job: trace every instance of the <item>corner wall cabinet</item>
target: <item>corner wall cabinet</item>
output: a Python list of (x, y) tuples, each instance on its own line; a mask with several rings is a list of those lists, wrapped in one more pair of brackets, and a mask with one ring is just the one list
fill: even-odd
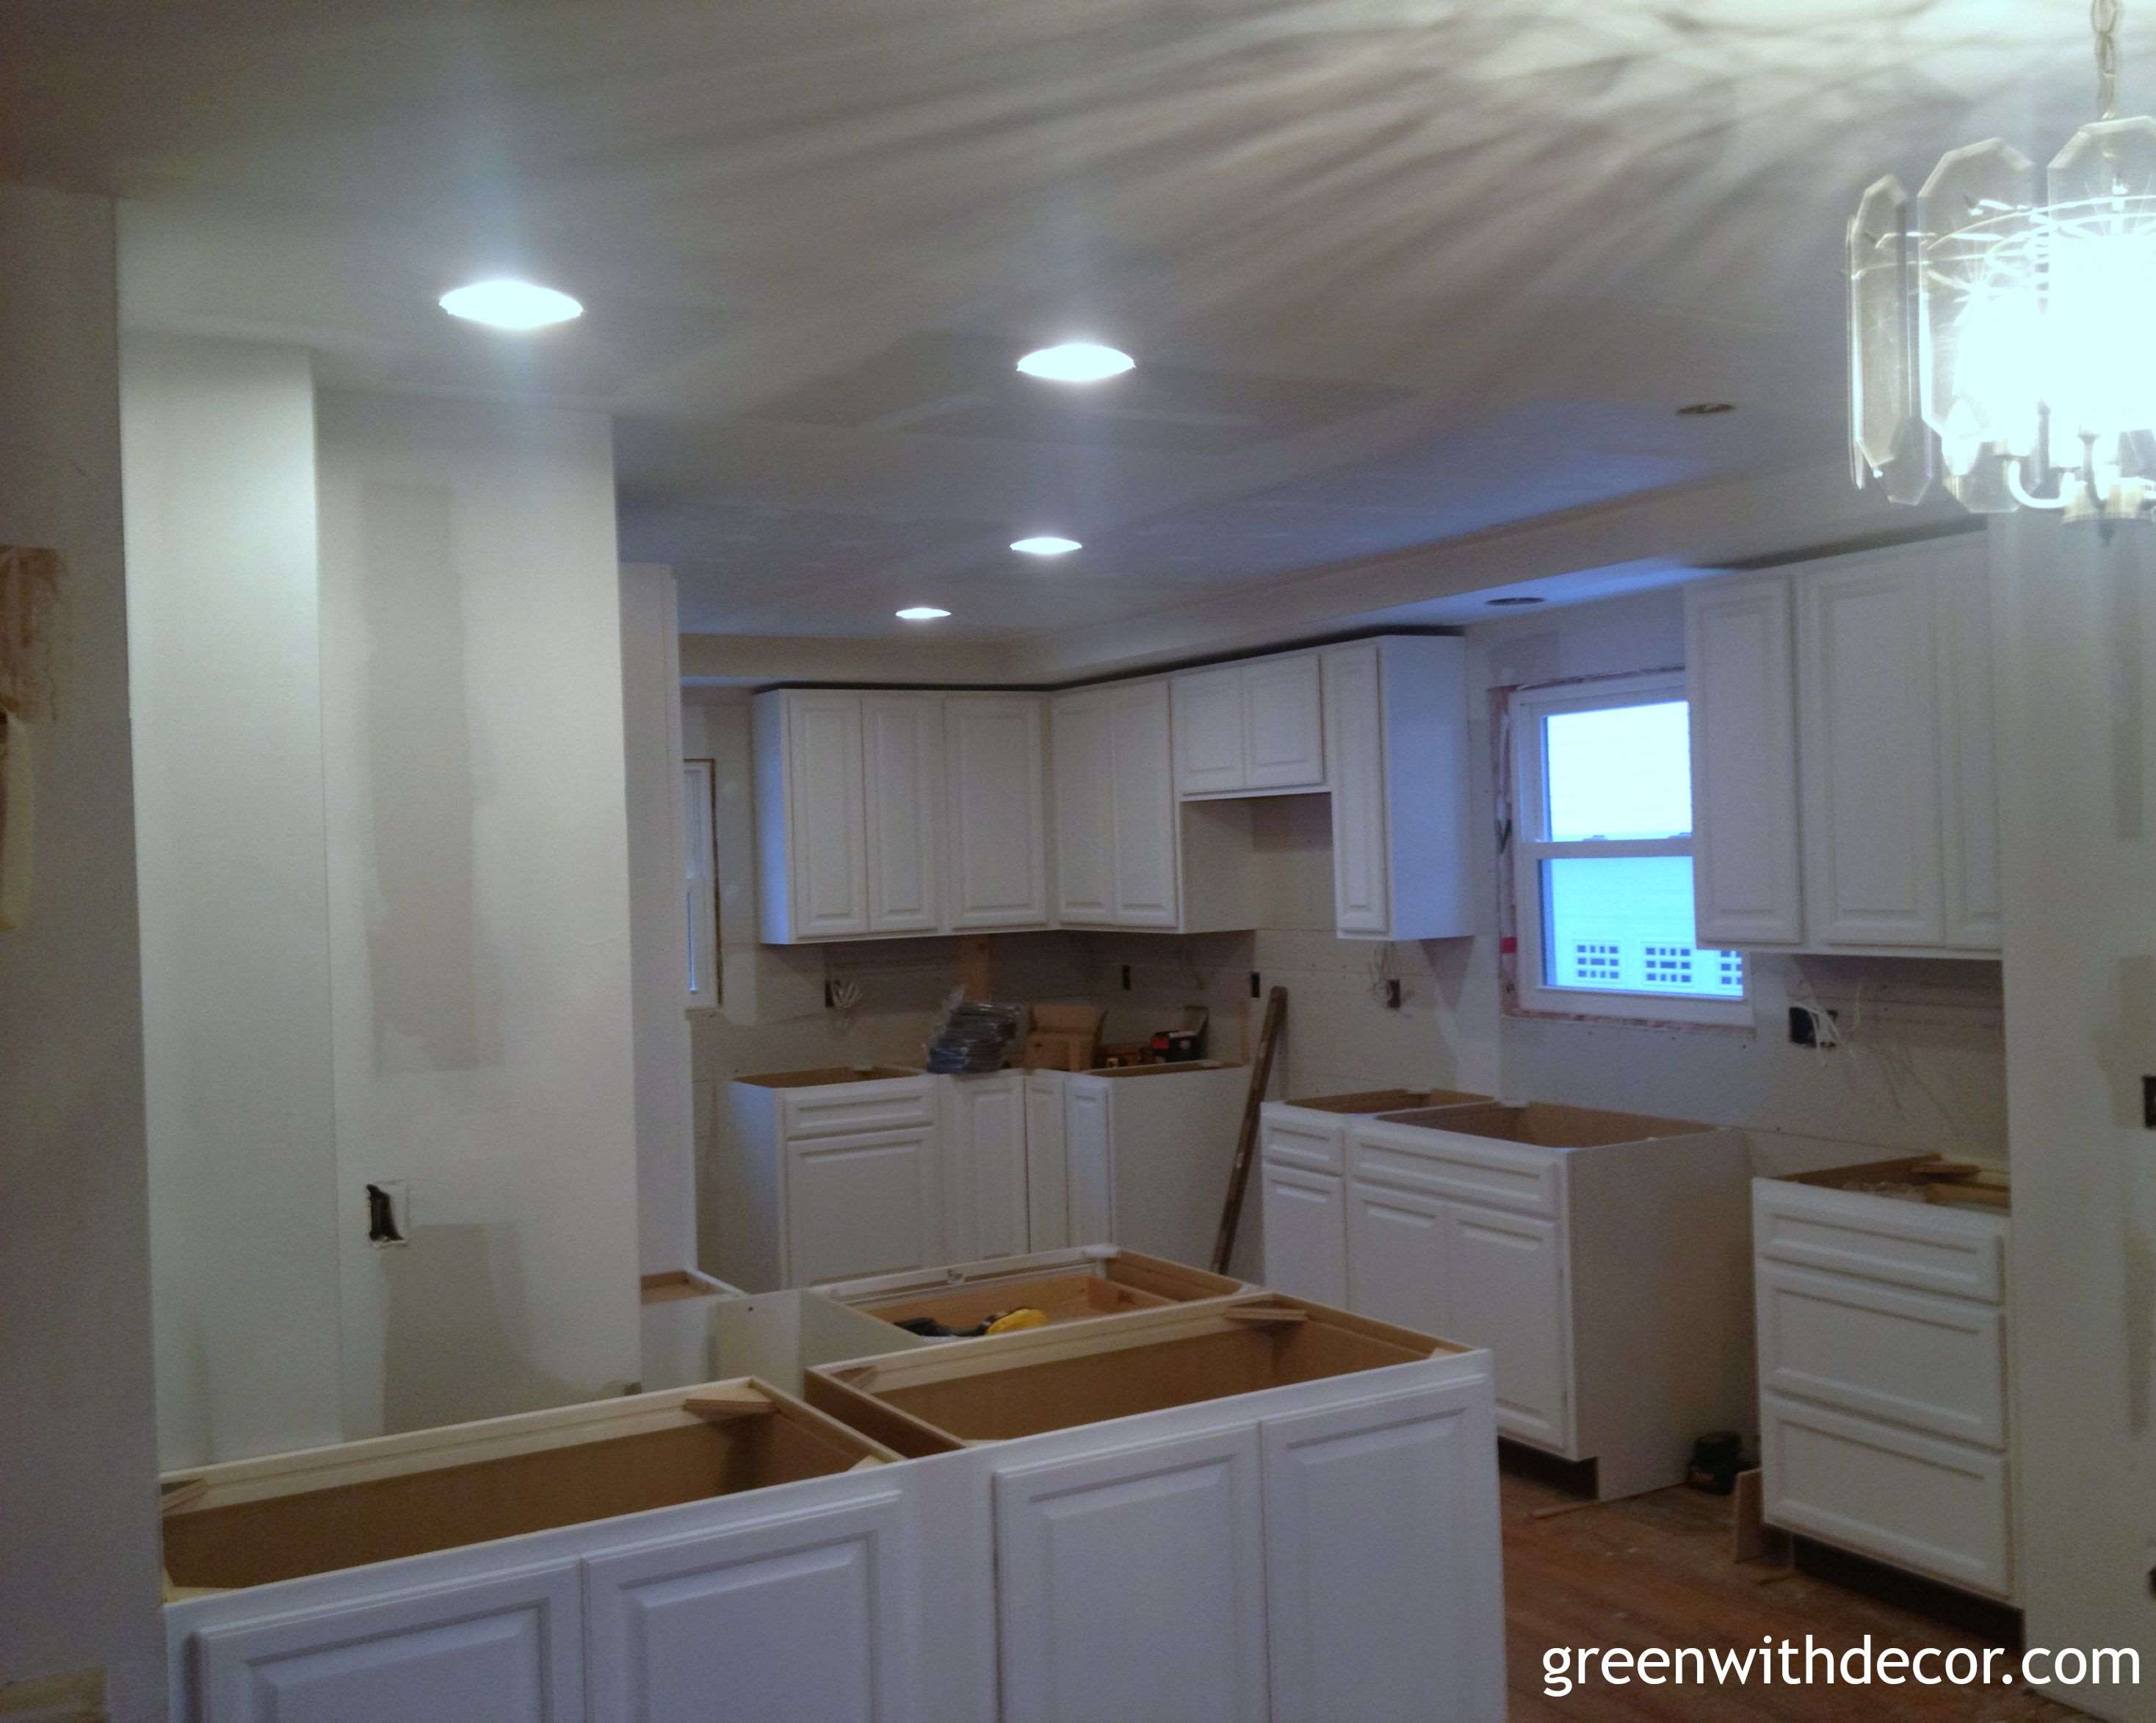
[(1687, 671), (1693, 752), (1697, 939), (1702, 946), (1958, 956), (1995, 955), (2000, 942), (1989, 601), (1981, 543), (1957, 539), (1830, 559), (1768, 574), (1697, 583), (1686, 588)]
[(1746, 1425), (1752, 1413), (1752, 1336), (1745, 1319), (1748, 1150), (1743, 1134), (1676, 1122), (1539, 1103), (1520, 1106), (1482, 1102), (1367, 1116), (1287, 1103), (1267, 1103), (1261, 1121), (1262, 1283), (1300, 1296), (1335, 1295), (1355, 1313), (1408, 1326), (1432, 1326), (1491, 1349), (1496, 1361), (1498, 1432), (1572, 1460), (1594, 1460), (1601, 1498), (1633, 1494), (1681, 1481), (1692, 1439), (1703, 1429)]

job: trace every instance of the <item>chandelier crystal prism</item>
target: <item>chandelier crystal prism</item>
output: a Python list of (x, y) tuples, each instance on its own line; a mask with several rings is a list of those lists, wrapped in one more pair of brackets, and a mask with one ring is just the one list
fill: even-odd
[(2041, 183), (2030, 160), (1999, 139), (1957, 149), (1942, 158), (1913, 202), (1891, 174), (1866, 188), (1848, 230), (1851, 475), (1860, 489), (1875, 480), (1893, 502), (1923, 502), (1938, 484), (1974, 513), (2053, 508), (2072, 520), (2147, 520), (2156, 509), (2156, 346), (2137, 335), (2138, 316), (2156, 296), (2156, 119), (2112, 117), (2119, 0), (2092, 0), (2100, 118), (2078, 131), (2051, 162)]

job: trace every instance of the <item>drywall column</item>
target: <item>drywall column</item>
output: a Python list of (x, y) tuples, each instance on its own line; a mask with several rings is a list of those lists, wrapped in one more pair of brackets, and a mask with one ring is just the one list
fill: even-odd
[(634, 1021), (639, 1267), (648, 1275), (696, 1265), (696, 1183), (692, 1129), (684, 891), (686, 855), (675, 585), (670, 569), (648, 565), (624, 565), (620, 594)]
[[(318, 401), (325, 752), (347, 1437), (407, 1429), (613, 1393), (639, 1376), (635, 1127), (619, 594), (609, 422), (596, 414), (322, 393)], [(381, 1249), (367, 1243), (366, 1185), (398, 1181), (408, 1198), (408, 1242)]]
[(106, 200), (12, 187), (0, 190), (0, 543), (58, 548), (66, 620), (53, 666), (58, 711), (33, 732), (36, 820), (32, 882), (22, 924), (0, 934), (0, 1191), (5, 1191), (5, 1241), (0, 1258), (0, 1448), (5, 1474), (0, 1537), (0, 1703), (13, 1684), (101, 1669), (111, 1715), (131, 1722), (164, 1715), (162, 1626), (159, 1605), (145, 1134), (120, 475), (113, 212)]
[(339, 1317), (321, 707), (313, 379), (305, 350), (131, 333), (123, 347), (121, 400), (151, 1170), (151, 1232), (161, 1460), (167, 1468), (333, 1443), (340, 1438)]
[[(2156, 552), (2142, 528), (2103, 535), (2030, 514), (1994, 523), (1991, 532), (2005, 923), (2008, 1124), (2015, 1194), (2010, 1330), (2013, 1354), (2019, 1561), (2031, 1646), (2131, 1647), (2156, 1656), (2156, 1138), (2143, 1124), (2143, 1073), (2156, 1072)], [(2156, 1720), (2156, 1684), (2056, 1690), (2069, 1702), (2115, 1719)]]

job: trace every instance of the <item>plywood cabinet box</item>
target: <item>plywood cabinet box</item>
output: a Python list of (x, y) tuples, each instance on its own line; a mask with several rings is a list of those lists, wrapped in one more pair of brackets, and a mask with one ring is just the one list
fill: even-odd
[(906, 1452), (965, 1440), (989, 1482), (1002, 1715), (1010, 1720), (1083, 1718), (1481, 1723), (1505, 1715), (1501, 1576), (1488, 1355), (1303, 1301), (1262, 1295), (1228, 1304), (1158, 1310), (1068, 1330), (1047, 1330), (808, 1371), (806, 1397)]
[(2000, 935), (1988, 589), (1980, 540), (1897, 548), (1754, 575), (1700, 582), (1686, 588), (1687, 682), (1692, 739), (1697, 933), (1701, 946), (1958, 956), (1996, 955)]
[[(965, 1571), (965, 1550), (987, 1535), (985, 1501), (964, 1471), (914, 1463), (774, 1389), (735, 1381), (214, 1467), (167, 1479), (166, 1565), (177, 1595), (166, 1609), (175, 1723), (450, 1723), (679, 1719), (986, 1717), (993, 1708), (992, 1633), (923, 1618), (920, 1602), (934, 1587), (985, 1587), (985, 1574)], [(930, 1526), (958, 1556), (932, 1546)]]
[(1048, 926), (1044, 734), (1040, 696), (782, 689), (757, 696), (752, 711), (757, 804), (760, 938), (782, 944)]
[(993, 1315), (1022, 1307), (1041, 1310), (1050, 1326), (1062, 1328), (1146, 1311), (1245, 1295), (1253, 1288), (1229, 1277), (1111, 1246), (1091, 1246), (961, 1265), (924, 1273), (883, 1276), (819, 1287), (816, 1293), (886, 1324), (926, 1318), (957, 1330), (970, 1328)]
[(1911, 1179), (1920, 1161), (1902, 1160), (1754, 1182), (1753, 1196), (1764, 1516), (1772, 1524), (1987, 1596), (2013, 1601), (2019, 1587), (2013, 1557), (2013, 1473), (2005, 1304), (2010, 1224), (2003, 1208)]
[[(916, 1271), (955, 1260), (1014, 1257), (1079, 1244), (1122, 1244), (1175, 1262), (1208, 1255), (1228, 1178), (1248, 1072), (1242, 1067), (1199, 1062), (1091, 1072), (1004, 1072), (978, 1076), (936, 1076), (892, 1067), (774, 1073), (740, 1078), (728, 1086), (728, 1137), (719, 1162), (719, 1268), (731, 1283), (752, 1292)], [(1244, 1260), (1255, 1267), (1257, 1225), (1250, 1223)]]
[(1548, 1104), (1481, 1103), (1372, 1115), (1269, 1103), (1261, 1135), (1265, 1284), (1317, 1297), (1334, 1293), (1353, 1312), (1487, 1346), (1495, 1360), (1499, 1433), (1574, 1461), (1594, 1461), (1603, 1499), (1681, 1482), (1693, 1438), (1707, 1429), (1748, 1427), (1753, 1412), (1748, 1228), (1749, 1147), (1742, 1134), (1682, 1122)]

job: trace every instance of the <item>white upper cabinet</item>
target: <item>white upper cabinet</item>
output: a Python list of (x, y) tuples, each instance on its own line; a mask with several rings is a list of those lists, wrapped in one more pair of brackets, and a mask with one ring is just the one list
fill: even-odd
[(1286, 789), (1322, 788), (1326, 780), (1319, 657), (1314, 653), (1300, 653), (1187, 673), (1173, 678), (1175, 791), (1180, 796), (1276, 793)]
[(788, 691), (758, 697), (752, 709), (757, 781), (760, 918), (762, 939), (773, 943), (866, 935), (870, 927), (861, 698), (858, 694)]
[(1067, 924), (1174, 928), (1179, 923), (1177, 812), (1172, 783), (1168, 692), (1165, 682), (1148, 681), (1096, 687), (1054, 697), (1050, 708), (1055, 782), (1057, 919)]
[(1324, 649), (1322, 657), (1327, 779), (1330, 787), (1337, 930), (1342, 936), (1399, 939), (1454, 937), (1474, 933), (1464, 641), (1457, 636), (1389, 636)]
[(1108, 690), (1098, 688), (1055, 697), (1050, 712), (1055, 802), (1057, 919), (1065, 923), (1111, 924), (1115, 918), (1114, 753)]
[(1045, 926), (1048, 920), (1045, 856), (1045, 769), (1042, 700), (1037, 696), (956, 694), (945, 697), (946, 772), (948, 783), (951, 911), (947, 925), (960, 930)]
[(1710, 949), (1795, 941), (1802, 936), (1796, 770), (1793, 630), (1789, 583), (1784, 576), (1697, 583), (1686, 591), (1686, 659), (1693, 792), (1695, 898), (1698, 943)]
[(937, 806), (942, 749), (940, 701), (932, 695), (872, 694), (861, 698), (867, 841), (868, 928), (870, 934), (935, 932), (940, 927)]
[(2000, 943), (1988, 598), (1980, 546), (1933, 543), (1840, 558), (1769, 575), (1700, 584), (1686, 589), (1688, 685), (1693, 738), (1697, 938), (1702, 946), (1949, 954), (1997, 952)]

